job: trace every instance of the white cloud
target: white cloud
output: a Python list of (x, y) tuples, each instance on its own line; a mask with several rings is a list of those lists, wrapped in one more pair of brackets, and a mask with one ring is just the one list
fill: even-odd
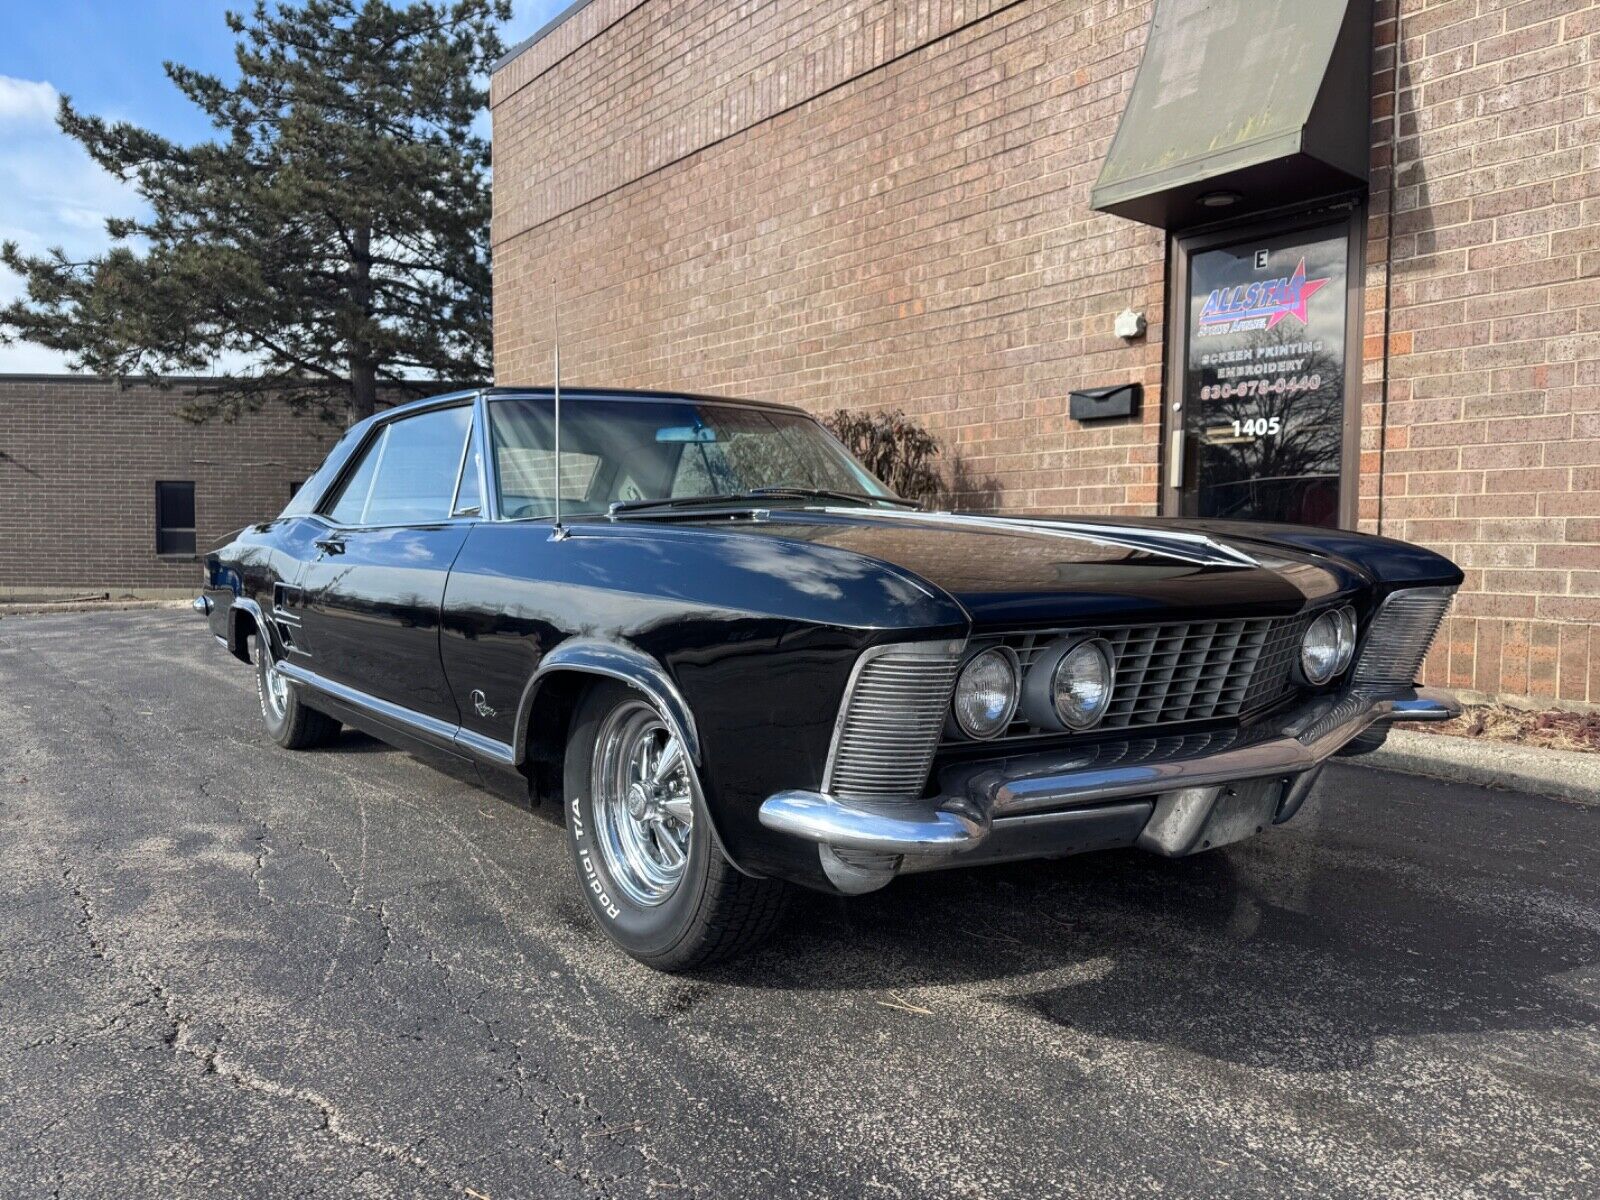
[[(0, 75), (0, 197), (0, 240), (15, 240), (25, 252), (38, 254), (59, 245), (72, 257), (85, 257), (102, 252), (111, 244), (104, 228), (106, 217), (139, 215), (143, 205), (133, 188), (97, 166), (55, 123), (59, 94), (51, 83)], [(40, 347), (22, 344), (0, 347), (0, 372), (39, 372), (68, 370), (65, 357)], [(0, 268), (0, 304), (22, 295), (21, 278)]]
[(25, 122), (51, 121), (55, 117), (59, 98), (55, 88), (46, 82), (25, 80), (0, 75), (0, 122), (20, 121)]

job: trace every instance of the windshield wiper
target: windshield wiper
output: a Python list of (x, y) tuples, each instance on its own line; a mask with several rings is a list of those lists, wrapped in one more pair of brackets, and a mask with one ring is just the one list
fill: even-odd
[(794, 486), (766, 486), (739, 492), (621, 501), (613, 502), (607, 511), (613, 516), (659, 509), (674, 509), (692, 507), (744, 504), (772, 499), (821, 499), (867, 505), (883, 503), (906, 508), (918, 508), (917, 502), (894, 497)]
[(746, 495), (760, 497), (775, 496), (780, 497), (813, 498), (871, 504), (884, 503), (899, 507), (914, 509), (920, 507), (918, 502), (894, 496), (886, 496), (798, 486), (779, 485), (751, 489)]
[(721, 493), (676, 497), (647, 498), (612, 502), (608, 507), (608, 513), (613, 516), (661, 508), (675, 508), (710, 505), (725, 505), (749, 500), (748, 496), (741, 493)]

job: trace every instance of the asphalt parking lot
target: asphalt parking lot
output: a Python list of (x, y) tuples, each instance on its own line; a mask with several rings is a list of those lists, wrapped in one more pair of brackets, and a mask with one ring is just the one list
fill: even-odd
[(842, 1196), (1594, 1196), (1600, 1189), (1600, 809), (1335, 765), (1294, 824), (1230, 851), (1172, 863), (1129, 852), (912, 879), (855, 902), (808, 897), (769, 950), (694, 979), (657, 976), (613, 952), (590, 925), (552, 816), (517, 809), (354, 733), (333, 750), (292, 755), (260, 736), (252, 679), (186, 611), (5, 618), (0, 632), (0, 1195), (11, 1197), (341, 1196), (612, 1197)]

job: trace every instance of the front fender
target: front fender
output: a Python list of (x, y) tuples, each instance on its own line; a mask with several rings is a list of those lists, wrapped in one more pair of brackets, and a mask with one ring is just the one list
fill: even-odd
[[(618, 680), (642, 692), (662, 715), (698, 772), (704, 763), (697, 724), (692, 711), (669, 674), (660, 662), (634, 645), (581, 636), (562, 643), (544, 657), (525, 688), (517, 711), (515, 750), (517, 765), (524, 766), (530, 744), (529, 729), (542, 687), (555, 677), (567, 675), (588, 675)], [(721, 807), (711, 802), (702, 785), (701, 794), (713, 840), (723, 855), (743, 870), (737, 858), (730, 853), (723, 835)]]
[(1424, 547), (1386, 537), (1349, 530), (1267, 523), (1194, 520), (1176, 520), (1163, 523), (1199, 530), (1235, 541), (1255, 541), (1339, 559), (1371, 580), (1379, 595), (1398, 588), (1425, 586), (1460, 586), (1464, 576), (1457, 565), (1442, 555)]
[(662, 713), (692, 761), (699, 767), (702, 761), (699, 736), (693, 715), (666, 669), (654, 658), (630, 644), (586, 637), (565, 640), (543, 658), (524, 689), (518, 708), (514, 743), (517, 765), (522, 765), (527, 755), (529, 722), (541, 688), (555, 673), (570, 672), (603, 676), (619, 680), (643, 692)]
[(458, 742), (504, 766), (518, 766), (538, 790), (555, 784), (564, 729), (557, 729), (574, 677), (617, 679), (651, 700), (681, 739), (699, 773), (710, 821), (729, 859), (743, 871), (767, 875), (818, 874), (816, 851), (760, 826), (758, 805), (776, 790), (819, 786), (842, 692), (859, 653), (880, 642), (966, 636), (968, 619), (954, 599), (889, 564), (844, 549), (730, 533), (720, 529), (644, 523), (577, 523), (559, 540), (546, 525), (488, 521), (473, 528), (449, 575), (441, 621), (440, 654), (461, 714)]

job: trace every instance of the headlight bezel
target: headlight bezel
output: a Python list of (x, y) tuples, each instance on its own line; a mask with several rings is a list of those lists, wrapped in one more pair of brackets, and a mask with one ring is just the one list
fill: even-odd
[[(1306, 627), (1296, 651), (1295, 670), (1299, 683), (1315, 688), (1326, 687), (1348, 672), (1354, 660), (1358, 629), (1355, 611), (1349, 604), (1320, 611)], [(1309, 652), (1313, 637), (1320, 630), (1332, 646), (1325, 670), (1315, 668)]]
[[(1097, 726), (1109, 710), (1115, 693), (1116, 667), (1114, 651), (1105, 638), (1093, 637), (1081, 641), (1064, 655), (1056, 665), (1051, 676), (1051, 690), (1057, 715), (1067, 729), (1073, 732), (1084, 732)], [(1058, 680), (1071, 659), (1082, 653), (1092, 653), (1102, 666), (1104, 673), (1104, 691), (1097, 710), (1085, 719), (1075, 721), (1062, 713), (1060, 699), (1062, 691)]]
[[(1025, 719), (1036, 728), (1048, 731), (1082, 733), (1097, 727), (1109, 710), (1115, 692), (1116, 674), (1116, 658), (1114, 650), (1106, 639), (1092, 632), (1058, 639), (1033, 656), (1023, 681), (1021, 706)], [(1082, 652), (1094, 653), (1103, 665), (1105, 674), (1105, 689), (1099, 708), (1087, 719), (1075, 720), (1062, 712), (1058, 703), (1060, 675), (1070, 658)]]
[(1335, 678), (1340, 678), (1349, 671), (1354, 662), (1359, 636), (1359, 625), (1357, 615), (1353, 606), (1347, 604), (1338, 609), (1336, 613), (1341, 623), (1341, 638), (1338, 663), (1335, 672)]
[[(1023, 682), (1023, 674), (1019, 657), (1011, 647), (1002, 642), (977, 648), (969, 653), (959, 669), (952, 689), (948, 712), (948, 724), (955, 733), (966, 740), (979, 742), (992, 740), (1002, 735), (1014, 719), (1021, 697)], [(1008, 700), (1003, 717), (987, 732), (974, 730), (962, 719), (961, 696), (964, 682), (979, 661), (992, 655), (1007, 663), (1011, 681)]]

